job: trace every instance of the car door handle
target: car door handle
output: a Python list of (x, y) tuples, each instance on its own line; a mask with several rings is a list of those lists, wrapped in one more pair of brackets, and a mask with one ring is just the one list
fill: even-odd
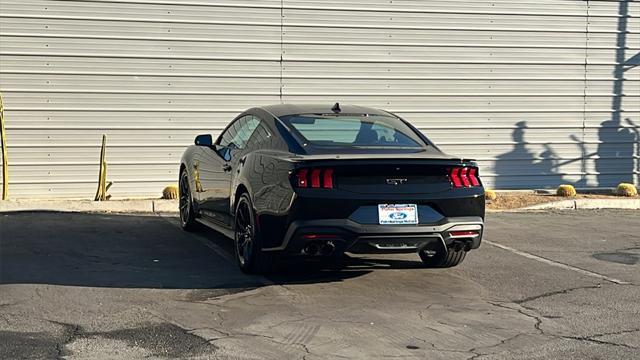
[(228, 164), (224, 164), (222, 167), (222, 169), (226, 172), (231, 170), (232, 169), (231, 165)]

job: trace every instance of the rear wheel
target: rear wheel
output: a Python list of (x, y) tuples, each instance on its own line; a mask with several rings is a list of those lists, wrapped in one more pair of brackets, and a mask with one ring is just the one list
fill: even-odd
[(252, 204), (247, 193), (241, 195), (237, 203), (235, 214), (235, 251), (237, 263), (243, 272), (251, 274), (257, 274), (268, 273), (274, 269), (276, 258), (275, 254), (261, 250), (261, 235), (256, 225), (256, 219)]
[(422, 249), (418, 253), (425, 267), (434, 268), (445, 268), (454, 267), (460, 264), (464, 259), (467, 253), (462, 249), (457, 251), (453, 248), (446, 249), (442, 244), (432, 246), (428, 246)]
[(181, 174), (179, 184), (179, 206), (180, 220), (181, 226), (184, 230), (189, 231), (193, 231), (198, 228), (198, 224), (196, 221), (196, 215), (193, 204), (189, 183), (188, 175), (185, 169)]

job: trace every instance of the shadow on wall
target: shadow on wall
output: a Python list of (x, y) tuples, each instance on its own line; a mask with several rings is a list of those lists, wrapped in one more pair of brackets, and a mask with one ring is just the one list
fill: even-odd
[[(539, 153), (535, 153), (528, 148), (525, 136), (527, 125), (525, 121), (519, 121), (512, 133), (512, 140), (515, 144), (512, 150), (496, 157), (494, 171), (497, 176), (493, 184), (496, 189), (519, 188), (552, 188), (564, 183), (571, 183), (577, 187), (612, 187), (621, 182), (640, 183), (638, 171), (640, 167), (640, 125), (627, 118), (623, 121), (613, 119), (602, 122), (598, 131), (599, 144), (596, 152), (587, 153), (586, 147), (583, 141), (574, 135), (569, 136), (580, 148), (581, 157), (560, 161), (559, 156), (548, 143), (541, 145), (546, 149)], [(581, 161), (581, 170), (582, 176), (580, 180), (572, 182), (565, 179), (560, 167)], [(596, 183), (588, 182), (585, 177), (588, 172), (585, 161), (591, 158), (595, 161)]]
[[(627, 40), (629, 12), (629, 1), (620, 1), (618, 9), (619, 16), (617, 28), (615, 65), (613, 73), (614, 80), (612, 94), (611, 119), (601, 123), (598, 134), (600, 143), (597, 152), (598, 158), (595, 163), (598, 181), (598, 186), (614, 186), (620, 182), (634, 182), (634, 171), (640, 171), (640, 148), (637, 144), (640, 138), (638, 125), (628, 118), (623, 123), (621, 114), (624, 95), (624, 88), (625, 72), (634, 68), (640, 63), (640, 53), (634, 55), (627, 59), (625, 53)], [(638, 156), (634, 160), (634, 154)]]
[[(640, 184), (640, 125), (629, 118), (622, 120), (625, 72), (637, 67), (640, 63), (640, 52), (627, 59), (625, 53), (628, 29), (629, 1), (619, 2), (616, 46), (616, 63), (613, 73), (613, 85), (611, 109), (611, 119), (602, 122), (598, 130), (598, 147), (596, 152), (588, 153), (584, 140), (574, 135), (569, 136), (580, 149), (580, 157), (578, 157), (560, 162), (557, 155), (548, 144), (543, 144), (545, 151), (536, 155), (527, 148), (524, 136), (528, 124), (524, 121), (518, 122), (511, 138), (516, 144), (512, 150), (497, 157), (494, 169), (496, 176), (494, 187), (498, 189), (513, 188), (545, 188), (554, 187), (565, 181), (559, 167), (580, 161), (581, 179), (572, 183), (578, 187), (612, 187), (621, 182), (628, 182)], [(595, 183), (589, 182), (587, 176), (590, 170), (587, 166), (588, 159), (594, 159), (595, 169)]]
[(596, 154), (598, 157), (595, 161), (595, 169), (597, 173), (597, 186), (614, 186), (618, 183), (623, 182), (633, 182), (634, 178), (633, 173), (636, 168), (636, 164), (634, 144), (638, 141), (638, 127), (629, 118), (625, 120), (632, 126), (636, 126), (635, 128), (624, 127), (620, 120), (613, 119), (602, 122), (598, 131), (598, 137), (600, 142)]
[(530, 187), (531, 184), (540, 183), (548, 184), (553, 183), (560, 183), (562, 180), (562, 175), (557, 172), (559, 160), (557, 155), (551, 147), (547, 144), (543, 144), (545, 149), (542, 153), (537, 154), (528, 149), (525, 140), (525, 132), (528, 127), (526, 121), (521, 121), (516, 124), (516, 127), (511, 134), (512, 140), (515, 144), (512, 150), (497, 157), (494, 169), (496, 175), (500, 175), (494, 179), (494, 187), (498, 189), (523, 187), (522, 188)]

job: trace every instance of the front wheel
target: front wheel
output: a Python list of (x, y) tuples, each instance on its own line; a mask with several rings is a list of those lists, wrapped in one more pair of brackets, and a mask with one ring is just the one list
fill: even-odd
[(256, 216), (249, 196), (245, 193), (238, 200), (235, 213), (235, 252), (237, 263), (242, 271), (249, 274), (258, 274), (267, 273), (273, 270), (276, 260), (275, 254), (262, 251), (261, 247), (261, 235), (257, 225)]
[(462, 249), (457, 251), (453, 248), (446, 249), (443, 245), (438, 246), (434, 246), (421, 249), (418, 253), (424, 266), (430, 268), (445, 268), (454, 267), (462, 263), (466, 255), (466, 251)]

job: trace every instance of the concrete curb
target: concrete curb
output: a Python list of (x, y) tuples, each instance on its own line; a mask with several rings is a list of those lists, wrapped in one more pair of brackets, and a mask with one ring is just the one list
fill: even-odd
[(568, 210), (591, 209), (640, 209), (640, 199), (636, 198), (630, 198), (612, 199), (581, 199), (565, 200), (540, 204), (513, 210), (549, 210), (553, 209)]
[(140, 200), (113, 200), (107, 201), (73, 200), (16, 200), (0, 201), (0, 212), (33, 211), (85, 212), (100, 212), (123, 213), (178, 213), (178, 200), (144, 199)]
[[(125, 200), (114, 200), (98, 202), (87, 200), (16, 200), (0, 201), (0, 212), (35, 211), (83, 212), (98, 213), (178, 213), (178, 200), (147, 199)], [(609, 199), (575, 199), (544, 203), (523, 208), (498, 210), (487, 209), (487, 212), (516, 212), (523, 211), (556, 210), (597, 209), (640, 209), (640, 198)]]

